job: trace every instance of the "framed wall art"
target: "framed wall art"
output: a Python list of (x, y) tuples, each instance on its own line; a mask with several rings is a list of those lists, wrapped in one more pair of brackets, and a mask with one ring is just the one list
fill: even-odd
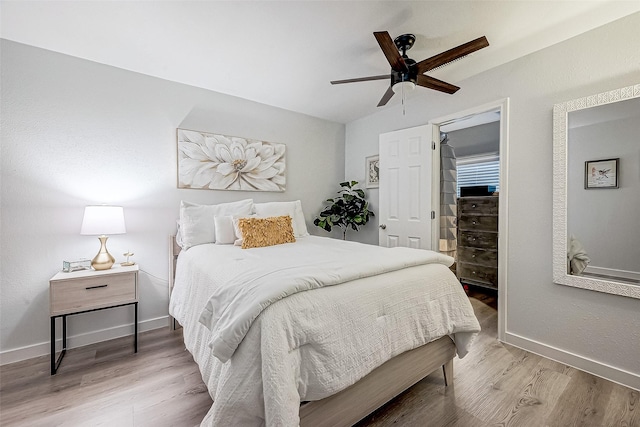
[(614, 189), (619, 187), (618, 178), (619, 158), (612, 159), (585, 161), (585, 189)]
[(178, 188), (253, 191), (264, 191), (283, 192), (286, 188), (286, 145), (243, 138), (183, 129), (177, 129), (178, 169)]
[(366, 166), (365, 164), (366, 177), (365, 188), (379, 188), (379, 155), (372, 156), (366, 157)]

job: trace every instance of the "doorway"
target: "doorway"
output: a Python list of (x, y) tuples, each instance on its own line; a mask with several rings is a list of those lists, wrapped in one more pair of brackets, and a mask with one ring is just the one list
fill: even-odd
[[(445, 145), (438, 146), (433, 156), (439, 159), (443, 153), (441, 179), (445, 184), (441, 190), (456, 193), (443, 197), (443, 206), (435, 206), (436, 216), (439, 220), (439, 228), (440, 248), (442, 252), (458, 255), (457, 251), (464, 251), (463, 257), (474, 257), (485, 256), (492, 252), (482, 249), (484, 243), (479, 245), (480, 249), (475, 249), (469, 241), (480, 242), (488, 236), (495, 238), (495, 248), (497, 252), (497, 268), (489, 267), (493, 261), (489, 260), (457, 265), (466, 269), (470, 266), (479, 266), (464, 272), (464, 276), (484, 275), (478, 283), (490, 282), (491, 271), (497, 272), (498, 320), (498, 340), (504, 341), (507, 319), (507, 247), (508, 219), (507, 215), (508, 175), (508, 115), (509, 99), (501, 100), (430, 121), (438, 130)], [(494, 192), (498, 195), (485, 200), (469, 198), (465, 200), (467, 212), (461, 215), (458, 206), (461, 187), (447, 188), (445, 168), (452, 164), (459, 165), (465, 172), (463, 187), (467, 190), (465, 195), (488, 195)], [(460, 219), (472, 221), (479, 230), (460, 236), (467, 241), (458, 242), (458, 228)], [(455, 145), (447, 146), (449, 142), (458, 145), (457, 156), (452, 159), (449, 154), (456, 151)], [(480, 205), (477, 201), (484, 203), (492, 203), (496, 206), (482, 206), (483, 210), (479, 211)], [(454, 136), (460, 140), (454, 141), (446, 139)], [(493, 226), (498, 232), (491, 234)], [(476, 138), (472, 139), (467, 136), (475, 134)], [(491, 247), (489, 242), (484, 247)], [(492, 181), (482, 181), (487, 178)], [(449, 202), (455, 200), (455, 205)]]

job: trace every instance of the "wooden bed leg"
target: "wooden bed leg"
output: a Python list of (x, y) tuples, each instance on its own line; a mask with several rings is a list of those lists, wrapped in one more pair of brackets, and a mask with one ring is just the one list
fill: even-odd
[(443, 365), (442, 365), (444, 377), (445, 386), (453, 386), (453, 359), (450, 359), (450, 360)]

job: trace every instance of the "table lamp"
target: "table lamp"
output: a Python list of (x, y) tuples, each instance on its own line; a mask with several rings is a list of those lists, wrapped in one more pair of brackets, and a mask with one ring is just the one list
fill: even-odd
[(111, 268), (115, 261), (113, 257), (108, 251), (106, 247), (107, 235), (116, 234), (122, 234), (126, 233), (123, 208), (118, 206), (97, 205), (99, 206), (86, 206), (85, 208), (83, 220), (81, 228), (81, 235), (98, 235), (101, 245), (99, 252), (93, 259), (91, 263), (92, 267), (96, 270), (106, 270)]

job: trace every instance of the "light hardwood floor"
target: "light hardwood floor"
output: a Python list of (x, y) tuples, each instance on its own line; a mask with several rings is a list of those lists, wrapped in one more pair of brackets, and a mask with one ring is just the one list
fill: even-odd
[[(483, 329), (470, 354), (463, 359), (455, 361), (455, 388), (445, 388), (440, 370), (426, 378), (359, 423), (357, 427), (372, 426), (450, 426), (469, 427), (492, 426), (640, 426), (640, 393), (513, 347), (499, 343), (496, 339), (497, 317), (495, 297), (471, 291), (471, 300)], [(68, 351), (58, 375), (49, 376), (49, 360), (47, 356), (0, 367), (0, 426), (197, 426), (212, 404), (193, 360), (182, 344), (180, 333), (162, 329), (141, 334), (138, 353), (133, 355), (131, 337), (123, 338)]]

